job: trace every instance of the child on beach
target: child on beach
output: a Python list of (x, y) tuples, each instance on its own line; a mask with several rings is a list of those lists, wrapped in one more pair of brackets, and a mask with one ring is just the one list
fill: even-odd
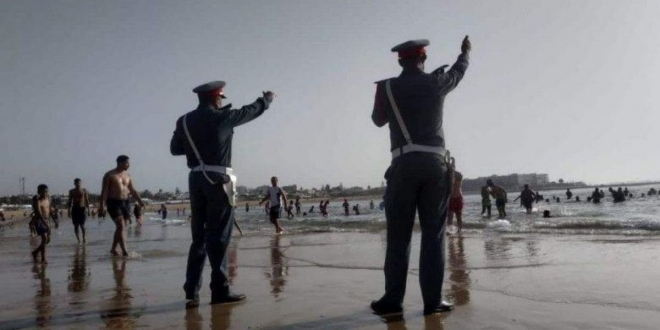
[(50, 201), (48, 194), (48, 187), (44, 184), (40, 184), (38, 187), (38, 195), (34, 196), (32, 205), (34, 212), (34, 214), (30, 223), (30, 226), (34, 228), (37, 234), (41, 239), (40, 245), (34, 250), (32, 252), (33, 261), (37, 262), (39, 252), (41, 252), (41, 263), (47, 263), (46, 256), (46, 246), (50, 241), (50, 228), (48, 224), (48, 220), (50, 217), (51, 208)]

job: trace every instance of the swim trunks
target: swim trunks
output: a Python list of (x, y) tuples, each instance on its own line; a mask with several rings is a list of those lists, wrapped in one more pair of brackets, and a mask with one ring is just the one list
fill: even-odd
[(71, 215), (72, 221), (74, 225), (84, 225), (84, 224), (86, 220), (86, 209), (85, 207), (77, 206), (72, 206), (71, 211)]
[(37, 234), (39, 235), (43, 235), (48, 233), (49, 232), (49, 228), (48, 227), (43, 219), (35, 219), (35, 229)]
[(501, 208), (505, 207), (506, 201), (506, 199), (504, 198), (497, 198), (496, 201), (496, 207)]
[(482, 206), (489, 207), (492, 205), (491, 200), (490, 198), (484, 199), (483, 197), (482, 199)]
[(280, 205), (278, 205), (270, 207), (269, 212), (270, 218), (272, 219), (276, 219), (280, 218), (281, 210)]
[(451, 197), (449, 201), (449, 211), (452, 212), (461, 212), (463, 209), (464, 204), (462, 195), (457, 197)]
[(533, 200), (529, 200), (531, 201), (522, 201), (523, 206), (527, 209), (531, 209), (532, 208)]
[(123, 200), (107, 199), (106, 204), (107, 211), (111, 218), (114, 220), (121, 216), (126, 220), (126, 219), (130, 218), (130, 207), (128, 199)]

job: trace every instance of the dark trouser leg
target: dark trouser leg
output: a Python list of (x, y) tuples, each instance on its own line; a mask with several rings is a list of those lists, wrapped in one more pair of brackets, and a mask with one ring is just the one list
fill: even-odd
[(203, 192), (203, 184), (209, 184), (195, 179), (192, 172), (189, 178), (189, 187), (191, 206), (192, 217), (191, 226), (192, 242), (189, 251), (186, 274), (186, 281), (184, 285), (184, 290), (186, 294), (186, 299), (198, 299), (200, 290), (202, 283), (202, 274), (206, 258), (206, 250), (204, 240), (206, 235), (205, 230), (205, 223), (207, 218), (206, 213), (206, 207), (207, 201)]
[(229, 292), (227, 261), (227, 251), (233, 229), (234, 217), (233, 207), (229, 203), (228, 198), (221, 185), (209, 185), (205, 187), (205, 194), (208, 202), (206, 205), (206, 226), (205, 245), (211, 267), (211, 281), (210, 286), (212, 293), (212, 302), (219, 300), (226, 296)]
[(419, 263), (420, 271), (419, 280), (425, 307), (435, 307), (440, 303), (444, 273), (445, 249), (444, 241), (449, 197), (449, 186), (447, 174), (447, 169), (438, 163), (432, 166), (419, 191), (418, 198), (418, 211), (422, 233), (420, 259)]
[(410, 246), (416, 208), (416, 180), (412, 180), (410, 176), (415, 174), (402, 168), (402, 166), (393, 166), (389, 176), (385, 199), (385, 210), (387, 222), (387, 246), (384, 270), (385, 276), (385, 291), (384, 301), (395, 304), (402, 304), (405, 294), (409, 262)]

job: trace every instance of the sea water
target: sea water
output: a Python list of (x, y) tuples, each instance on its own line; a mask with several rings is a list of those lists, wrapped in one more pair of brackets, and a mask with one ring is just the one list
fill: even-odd
[[(500, 219), (493, 199), (492, 214), (490, 218), (481, 215), (481, 196), (477, 194), (466, 194), (464, 198), (463, 223), (465, 232), (482, 232), (495, 231), (517, 233), (650, 235), (660, 235), (660, 195), (641, 197), (642, 193), (646, 194), (649, 189), (660, 187), (648, 185), (628, 188), (634, 197), (616, 205), (605, 187), (605, 196), (598, 205), (587, 201), (587, 197), (591, 195), (593, 188), (573, 189), (573, 200), (566, 200), (565, 190), (552, 190), (540, 191), (544, 198), (551, 200), (533, 204), (533, 213), (528, 215), (518, 201), (512, 201), (520, 194), (516, 191), (508, 192), (507, 216)], [(318, 208), (318, 202), (303, 202), (300, 214), (288, 220), (286, 211), (282, 211), (280, 222), (288, 233), (333, 232), (374, 232), (386, 229), (385, 212), (377, 207), (383, 200), (374, 200), (375, 209), (369, 209), (370, 200), (362, 199), (349, 201), (351, 214), (346, 216), (342, 207), (343, 199), (333, 199), (328, 206), (328, 216), (322, 216)], [(258, 206), (256, 202), (250, 202), (250, 212), (245, 211), (244, 201), (234, 211), (238, 223), (244, 232), (270, 234), (275, 230), (263, 207)], [(155, 214), (146, 214), (146, 223), (167, 226), (188, 226), (188, 220), (181, 217), (170, 217), (166, 220), (162, 220)], [(359, 204), (360, 215), (355, 215), (353, 208), (354, 204)], [(549, 210), (552, 218), (543, 218), (543, 210)], [(313, 206), (315, 212), (302, 215)], [(581, 202), (575, 202), (575, 196), (580, 196)], [(556, 202), (553, 197), (559, 197), (562, 201)]]

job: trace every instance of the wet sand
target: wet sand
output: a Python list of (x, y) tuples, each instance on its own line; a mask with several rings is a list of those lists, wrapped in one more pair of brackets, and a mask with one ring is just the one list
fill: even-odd
[(493, 233), (474, 233), (447, 238), (446, 296), (457, 304), (456, 310), (446, 315), (424, 317), (418, 281), (419, 231), (414, 233), (407, 293), (403, 318), (386, 320), (369, 313), (369, 302), (382, 294), (384, 282), (382, 271), (386, 232), (364, 233), (315, 233), (275, 236), (259, 234), (235, 237), (229, 254), (231, 281), (235, 290), (248, 295), (248, 302), (230, 306), (210, 306), (209, 278), (211, 269), (205, 269), (200, 308), (185, 311), (182, 288), (189, 240), (189, 226), (149, 222), (140, 228), (129, 228), (128, 248), (132, 252), (129, 258), (113, 258), (108, 254), (113, 225), (110, 221), (88, 220), (89, 242), (86, 246), (77, 246), (70, 220), (63, 220), (48, 247), (49, 265), (34, 265), (28, 253), (38, 242), (29, 238), (26, 225), (0, 231), (0, 293), (0, 329), (17, 329), (43, 326), (53, 329), (119, 328), (188, 329), (481, 329), (659, 329), (660, 322), (660, 239), (653, 237), (605, 236), (560, 236)]

